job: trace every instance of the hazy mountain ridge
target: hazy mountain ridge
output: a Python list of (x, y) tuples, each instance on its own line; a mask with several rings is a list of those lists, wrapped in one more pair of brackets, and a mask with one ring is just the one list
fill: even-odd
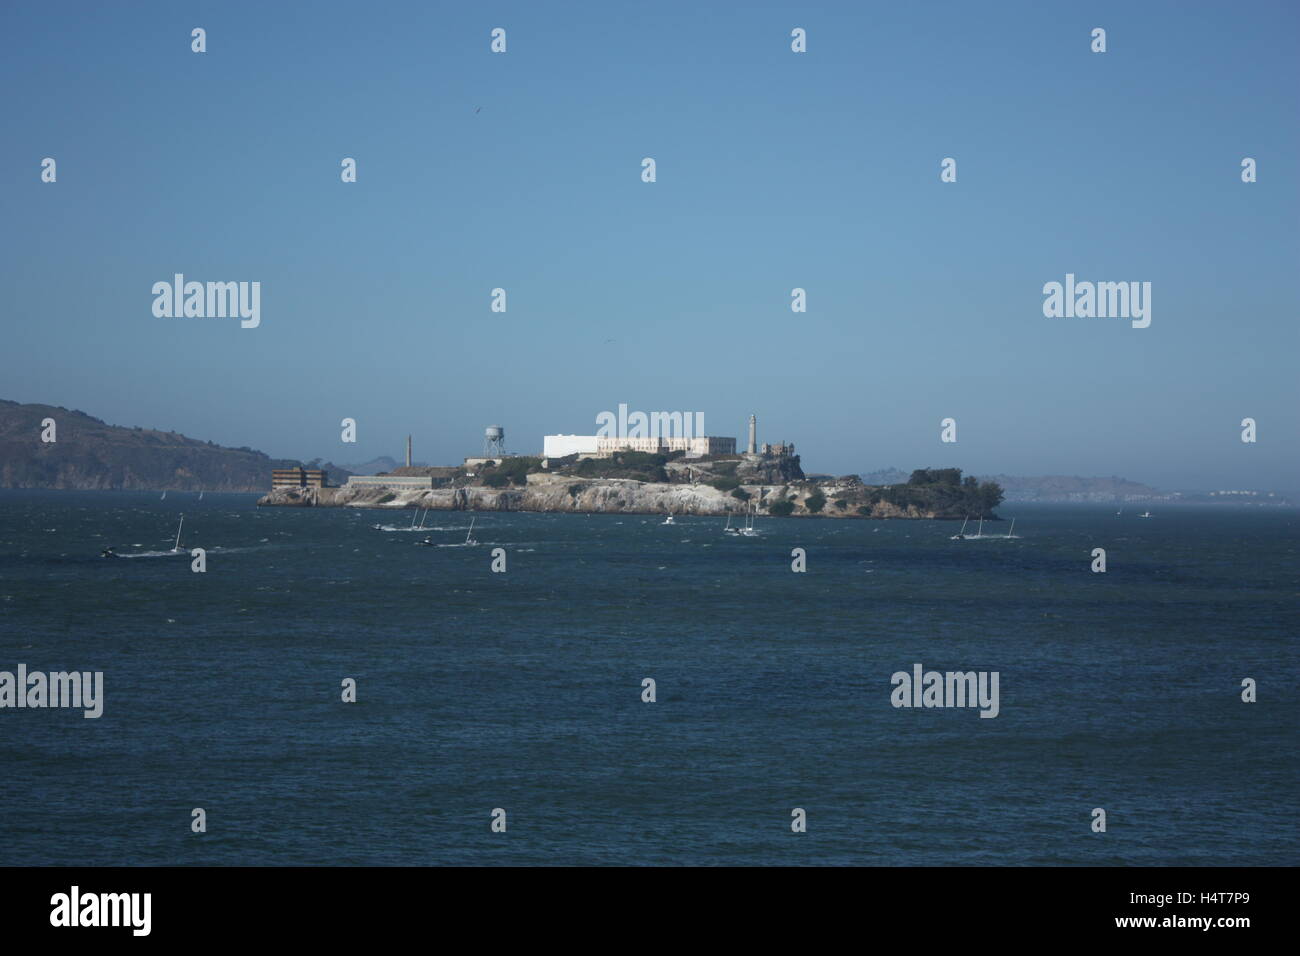
[(348, 474), (373, 475), (384, 473), (390, 473), (401, 464), (391, 456), (383, 455), (362, 463), (348, 463), (335, 467)]
[(1163, 500), (1172, 497), (1169, 493), (1138, 482), (1115, 476), (1103, 477), (1085, 477), (1056, 475), (1026, 476), (992, 475), (980, 479), (995, 481), (1004, 488), (1007, 500), (1026, 501), (1058, 501), (1062, 502)]
[[(273, 468), (298, 466), (301, 462), (289, 459), (275, 459), (252, 448), (228, 448), (177, 433), (137, 427), (114, 426), (78, 410), (40, 404), (23, 404), (0, 399), (0, 488), (168, 490), (264, 492), (269, 485)], [(55, 442), (42, 442), (43, 420), (49, 418), (55, 422)]]
[[(1088, 501), (1157, 500), (1170, 498), (1171, 494), (1147, 485), (1116, 476), (1102, 477), (1088, 477), (1055, 475), (1033, 476), (1015, 476), (998, 474), (977, 476), (979, 481), (992, 481), (1002, 486), (1006, 501), (1078, 502)], [(910, 474), (895, 468), (886, 468), (861, 476), (865, 484), (886, 485), (906, 483)]]

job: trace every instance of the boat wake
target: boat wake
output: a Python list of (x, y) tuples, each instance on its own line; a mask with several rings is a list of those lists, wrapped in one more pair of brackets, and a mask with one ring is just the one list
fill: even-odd
[[(159, 551), (151, 551), (122, 553), (114, 551), (110, 556), (114, 558), (127, 559), (174, 557), (191, 557), (190, 548)], [(273, 547), (248, 546), (227, 548), (223, 547), (204, 547), (203, 549), (206, 555), (222, 554), (227, 555), (276, 549)]]

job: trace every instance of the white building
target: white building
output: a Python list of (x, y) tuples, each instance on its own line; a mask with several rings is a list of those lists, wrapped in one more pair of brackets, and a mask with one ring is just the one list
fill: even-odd
[(634, 451), (655, 454), (666, 454), (674, 452), (683, 452), (692, 457), (735, 454), (737, 441), (733, 438), (710, 436), (688, 437), (617, 437), (562, 435), (544, 436), (544, 456), (548, 458), (560, 458), (575, 454), (599, 457), (609, 457), (617, 451)]
[(595, 436), (562, 435), (546, 435), (544, 439), (543, 455), (547, 458), (562, 458), (574, 454), (597, 455), (597, 440)]
[(381, 487), (402, 490), (431, 489), (433, 485), (433, 479), (428, 476), (400, 476), (392, 475), (370, 476), (359, 476), (355, 475), (348, 478), (345, 487), (354, 488), (361, 487), (368, 488)]

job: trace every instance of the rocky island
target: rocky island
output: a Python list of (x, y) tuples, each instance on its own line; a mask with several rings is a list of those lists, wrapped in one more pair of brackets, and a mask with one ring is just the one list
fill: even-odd
[[(992, 518), (1004, 495), (999, 483), (962, 476), (960, 468), (919, 469), (907, 477), (897, 472), (866, 483), (860, 476), (805, 475), (793, 447), (781, 444), (742, 453), (691, 456), (682, 452), (654, 453), (626, 450), (602, 456), (574, 454), (563, 457), (514, 456), (468, 459), (462, 467), (395, 467), (378, 475), (358, 476), (318, 459), (305, 466), (346, 482), (337, 487), (275, 487), (257, 501), (264, 506), (697, 515), (819, 516), (829, 518)], [(302, 473), (298, 460), (272, 458), (251, 448), (229, 448), (169, 431), (110, 425), (77, 409), (0, 400), (0, 488), (47, 488), (73, 490), (120, 490), (261, 491), (277, 469)]]
[(963, 477), (960, 469), (918, 469), (904, 484), (868, 486), (857, 476), (804, 476), (797, 456), (722, 455), (699, 458), (628, 451), (601, 458), (546, 459), (526, 456), (509, 457), (461, 468), (396, 468), (390, 474), (339, 487), (278, 488), (258, 500), (262, 506), (334, 507), (409, 509), (737, 516), (751, 512), (766, 516), (815, 516), (829, 518), (993, 518), (1003, 492), (996, 484)]

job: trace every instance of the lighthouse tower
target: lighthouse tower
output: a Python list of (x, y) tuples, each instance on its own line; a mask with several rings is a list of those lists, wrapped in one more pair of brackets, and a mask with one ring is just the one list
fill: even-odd
[(757, 453), (756, 434), (756, 416), (752, 413), (749, 419), (749, 433), (748, 438), (747, 453), (752, 455)]

